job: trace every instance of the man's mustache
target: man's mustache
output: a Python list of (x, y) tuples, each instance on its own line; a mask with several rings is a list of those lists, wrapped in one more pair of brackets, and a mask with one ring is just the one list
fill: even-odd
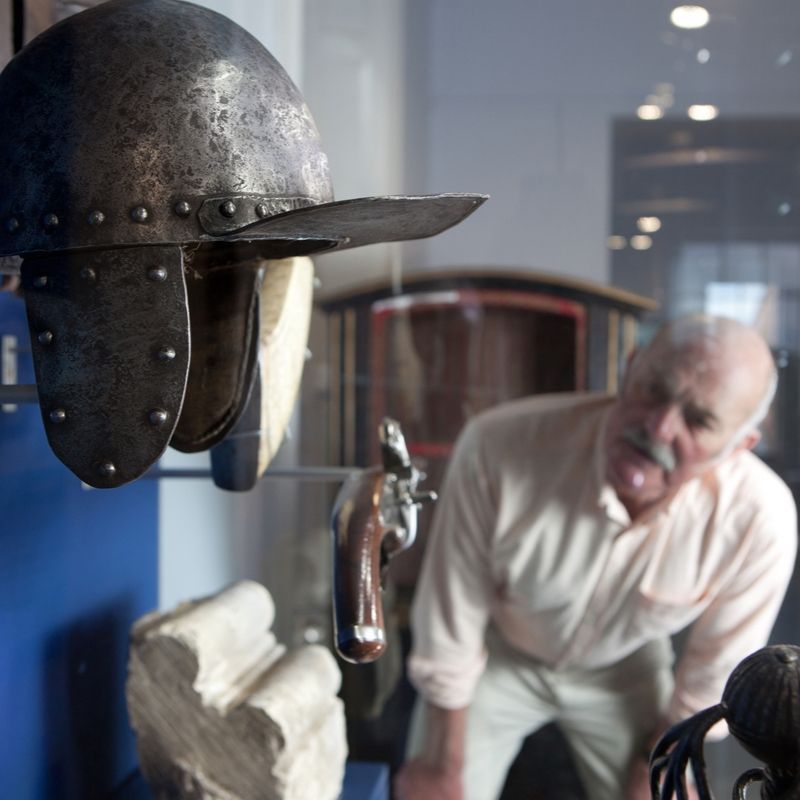
[(655, 441), (642, 429), (638, 427), (625, 428), (622, 434), (623, 440), (668, 472), (672, 472), (676, 466), (676, 459), (671, 447), (663, 442)]

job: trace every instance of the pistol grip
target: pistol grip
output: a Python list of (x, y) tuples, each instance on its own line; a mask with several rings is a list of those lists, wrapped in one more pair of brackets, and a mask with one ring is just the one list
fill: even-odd
[(353, 663), (366, 663), (377, 659), (385, 650), (386, 644), (380, 582), (381, 542), (386, 532), (380, 514), (380, 501), (383, 488), (383, 472), (367, 470), (353, 486), (344, 488), (337, 503), (332, 522), (334, 571), (333, 592), (335, 646), (342, 658)]

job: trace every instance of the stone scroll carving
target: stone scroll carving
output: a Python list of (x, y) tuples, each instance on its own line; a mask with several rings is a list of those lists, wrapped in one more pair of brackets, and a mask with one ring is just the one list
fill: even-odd
[(209, 598), (180, 605), (173, 612), (148, 614), (133, 625), (126, 692), (130, 721), (136, 733), (141, 772), (158, 800), (333, 800), (340, 795), (347, 752), (343, 706), (337, 696), (341, 675), (332, 655), (322, 646), (310, 645), (287, 651), (270, 631), (274, 616), (274, 604), (267, 590), (257, 582), (243, 581)]

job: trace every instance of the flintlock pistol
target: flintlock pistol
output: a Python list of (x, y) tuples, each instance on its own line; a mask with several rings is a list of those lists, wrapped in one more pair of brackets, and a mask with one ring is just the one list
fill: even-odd
[(334, 573), (333, 589), (334, 631), (336, 647), (342, 658), (353, 663), (365, 663), (377, 659), (386, 648), (383, 611), (380, 592), (390, 558), (413, 544), (417, 530), (417, 510), (422, 504), (437, 499), (434, 491), (417, 491), (418, 482), (424, 477), (412, 463), (399, 422), (385, 417), (379, 427), (382, 464), (356, 473), (345, 482), (335, 501), (332, 518)]

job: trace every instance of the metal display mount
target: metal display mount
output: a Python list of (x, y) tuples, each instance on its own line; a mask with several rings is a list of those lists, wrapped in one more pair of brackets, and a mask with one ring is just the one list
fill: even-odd
[(733, 737), (752, 755), (764, 763), (764, 768), (747, 769), (734, 783), (732, 800), (756, 798), (755, 789), (748, 794), (748, 787), (755, 783), (761, 784), (758, 796), (763, 800), (800, 800), (800, 646), (780, 644), (762, 648), (744, 659), (732, 672), (726, 684), (720, 703), (704, 710), (670, 728), (655, 746), (650, 759), (650, 787), (653, 800), (688, 800), (685, 770), (691, 764), (699, 800), (715, 800), (709, 787), (703, 748), (704, 735), (718, 722), (725, 720)]

